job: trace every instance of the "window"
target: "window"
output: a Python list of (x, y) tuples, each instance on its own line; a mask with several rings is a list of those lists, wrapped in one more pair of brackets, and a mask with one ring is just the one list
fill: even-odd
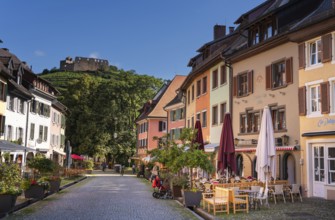
[(224, 116), (227, 111), (226, 108), (226, 103), (221, 103), (220, 106), (220, 123), (223, 123), (224, 119)]
[(11, 141), (12, 139), (12, 134), (13, 130), (11, 129), (13, 129), (11, 125), (8, 125), (7, 130), (7, 140)]
[(46, 126), (44, 126), (44, 139), (42, 139), (46, 142), (48, 138), (48, 127)]
[(196, 115), (196, 120), (200, 120), (201, 118), (201, 113), (199, 111)]
[(325, 171), (324, 168), (324, 146), (314, 146), (314, 181), (323, 182), (324, 182)]
[(207, 91), (207, 76), (205, 77), (203, 77), (202, 81), (203, 87), (203, 91), (202, 92), (204, 95)]
[(287, 59), (283, 59), (272, 64), (266, 67), (266, 89), (268, 90), (275, 89), (286, 86), (289, 84), (293, 83), (293, 58), (291, 57)]
[(212, 74), (212, 89), (214, 89), (218, 87), (218, 69), (217, 69), (213, 71)]
[(43, 127), (41, 124), (39, 127), (39, 138), (38, 138), (41, 143), (43, 136)]
[(189, 105), (190, 103), (190, 90), (188, 90), (187, 99)]
[(260, 112), (258, 111), (248, 111), (246, 115), (247, 117), (247, 133), (252, 133), (259, 132), (260, 126)]
[(166, 122), (164, 121), (159, 121), (159, 132), (167, 131), (166, 130)]
[(34, 140), (34, 138), (35, 124), (33, 123), (31, 123), (30, 128), (30, 140)]
[(17, 100), (18, 106), (18, 111), (23, 114), (24, 114), (24, 101), (23, 100), (18, 98)]
[(272, 84), (272, 88), (275, 88), (283, 86), (285, 83), (286, 85), (285, 72), (285, 62), (283, 61), (280, 62), (272, 65), (272, 76), (271, 76), (273, 80), (272, 79), (273, 86)]
[(192, 85), (192, 101), (194, 101), (194, 85)]
[(213, 106), (212, 109), (212, 125), (217, 125), (218, 123), (218, 106), (216, 105), (217, 106)]
[(177, 128), (175, 129), (171, 129), (171, 139), (174, 140), (179, 140), (180, 138), (180, 137), (182, 130), (181, 128)]
[(7, 100), (8, 104), (8, 109), (12, 111), (14, 111), (14, 97), (10, 96), (8, 96), (8, 102)]
[(221, 70), (220, 73), (220, 85), (222, 85), (226, 83), (227, 83), (227, 77), (226, 66), (224, 65), (222, 65), (220, 69)]
[(249, 72), (244, 72), (240, 73), (236, 76), (233, 79), (233, 96), (241, 97), (246, 96), (252, 93), (253, 91), (253, 71), (247, 71)]
[(201, 80), (198, 80), (197, 82), (196, 95), (197, 97), (201, 95)]
[(187, 127), (190, 128), (190, 119), (188, 119), (187, 122)]
[(251, 31), (251, 45), (255, 45), (259, 43), (260, 41), (260, 31), (258, 26), (254, 27)]
[(7, 96), (6, 91), (6, 84), (1, 81), (0, 82), (0, 100), (5, 101), (6, 101), (6, 94)]
[(38, 101), (34, 100), (33, 100), (30, 107), (30, 112), (37, 113), (39, 104)]
[(281, 106), (272, 106), (274, 107), (270, 107), (271, 114), (272, 118), (273, 126), (274, 131), (279, 131), (286, 130), (286, 118), (285, 107)]
[(328, 150), (328, 183), (331, 184), (335, 184), (335, 147), (329, 147)]
[(274, 18), (266, 18), (266, 20), (261, 21), (257, 24), (250, 28), (249, 35), (249, 45), (255, 45), (272, 37), (276, 35), (277, 35), (277, 30), (276, 23)]
[(170, 111), (170, 121), (177, 121), (183, 119), (184, 119), (184, 109), (182, 108), (179, 109)]
[(309, 66), (311, 66), (322, 63), (321, 62), (321, 52), (322, 54), (321, 45), (321, 40), (320, 38), (318, 39), (310, 42), (309, 41), (307, 45), (309, 60), (308, 58)]
[(16, 137), (17, 141), (19, 139), (23, 140), (23, 128), (19, 127), (18, 129), (17, 127), (17, 132)]
[(203, 111), (202, 114), (202, 127), (207, 127), (207, 111)]
[(194, 121), (194, 117), (191, 118), (191, 124), (192, 122), (191, 127), (194, 128), (194, 124), (195, 126)]
[(314, 85), (309, 88), (310, 98), (309, 102), (310, 112), (312, 114), (321, 114), (321, 106), (320, 89), (320, 85)]
[(243, 114), (240, 114), (240, 133), (246, 133), (247, 131), (246, 127), (247, 128), (246, 114), (245, 113), (241, 113)]
[(238, 88), (239, 88), (238, 92), (238, 96), (243, 96), (248, 94), (248, 80), (247, 73), (243, 73), (245, 74), (241, 74), (238, 78)]

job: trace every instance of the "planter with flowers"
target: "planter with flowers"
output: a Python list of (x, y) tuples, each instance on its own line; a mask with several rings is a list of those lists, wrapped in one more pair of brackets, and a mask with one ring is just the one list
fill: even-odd
[(49, 183), (45, 178), (41, 178), (37, 180), (33, 179), (28, 179), (24, 181), (23, 185), (25, 197), (26, 198), (42, 199), (45, 197), (46, 189), (47, 191), (49, 187)]
[(54, 193), (58, 192), (60, 188), (61, 180), (60, 176), (51, 176), (47, 178), (48, 181), (50, 185), (49, 189), (50, 193)]
[(49, 176), (55, 171), (56, 167), (55, 163), (51, 160), (46, 158), (41, 154), (37, 154), (34, 158), (28, 161), (27, 162), (28, 167), (32, 169), (33, 170), (33, 174), (31, 179), (29, 179), (25, 180), (24, 185), (25, 191), (25, 197), (28, 198), (36, 198), (40, 199), (44, 198), (45, 193), (46, 191), (49, 187), (49, 181), (47, 177), (45, 176)]
[(22, 190), (21, 186), (22, 180), (19, 166), (17, 164), (3, 163), (4, 164), (0, 164), (0, 218), (4, 216), (14, 208), (16, 202), (17, 196), (21, 194)]

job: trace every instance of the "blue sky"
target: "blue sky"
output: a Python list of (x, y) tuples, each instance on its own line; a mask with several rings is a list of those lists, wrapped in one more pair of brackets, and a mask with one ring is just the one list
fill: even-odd
[(239, 16), (264, 2), (264, 0), (93, 0), (56, 0), (52, 1), (38, 0), (1, 0), (1, 6), (0, 23), (1, 27), (0, 38), (3, 42), (0, 47), (7, 48), (21, 59), (31, 65), (35, 73), (39, 73), (45, 68), (50, 69), (54, 67), (59, 67), (59, 61), (69, 56), (95, 57), (108, 60), (110, 64), (126, 70), (134, 70), (140, 74), (146, 74), (165, 79), (172, 79), (174, 75), (187, 75), (191, 70), (187, 65), (189, 59), (196, 55), (196, 50), (213, 39), (213, 26), (217, 24), (235, 27), (234, 23)]

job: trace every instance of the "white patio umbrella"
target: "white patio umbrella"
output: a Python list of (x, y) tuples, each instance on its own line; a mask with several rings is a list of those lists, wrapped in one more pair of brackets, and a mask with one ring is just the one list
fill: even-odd
[(266, 106), (263, 111), (262, 120), (260, 130), (256, 152), (257, 159), (256, 164), (256, 169), (259, 181), (265, 182), (266, 185), (265, 188), (268, 188), (268, 182), (271, 177), (276, 178), (276, 150), (274, 138), (274, 134), (272, 120), (270, 111), (268, 106)]

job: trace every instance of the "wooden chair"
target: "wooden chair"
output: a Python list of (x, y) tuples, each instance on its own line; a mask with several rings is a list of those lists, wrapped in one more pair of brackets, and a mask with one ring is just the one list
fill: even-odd
[(286, 203), (283, 187), (283, 185), (274, 185), (274, 190), (271, 191), (271, 193), (273, 196), (275, 203), (276, 205), (276, 197), (277, 195), (281, 195), (283, 197), (284, 203)]
[(300, 184), (292, 184), (292, 188), (290, 192), (291, 197), (292, 201), (293, 204), (294, 200), (294, 195), (299, 195), (301, 203), (302, 201), (302, 197), (300, 191)]
[[(269, 190), (267, 187), (264, 191), (264, 192), (263, 194), (263, 189), (265, 188), (261, 187), (260, 191), (256, 197), (255, 200), (256, 204), (258, 204), (263, 205), (263, 201), (269, 198), (268, 197)], [(268, 202), (267, 205), (269, 206)]]
[(213, 208), (214, 215), (219, 212), (227, 212), (225, 213), (229, 214), (229, 189), (220, 187), (216, 187), (214, 192), (210, 193), (203, 193), (203, 209), (206, 210), (206, 203), (209, 214), (211, 210), (211, 205)]
[(245, 211), (247, 214), (249, 211), (249, 206), (248, 195), (235, 195), (233, 189), (229, 189), (229, 202), (232, 204), (233, 208), (234, 214), (236, 214), (236, 211)]

